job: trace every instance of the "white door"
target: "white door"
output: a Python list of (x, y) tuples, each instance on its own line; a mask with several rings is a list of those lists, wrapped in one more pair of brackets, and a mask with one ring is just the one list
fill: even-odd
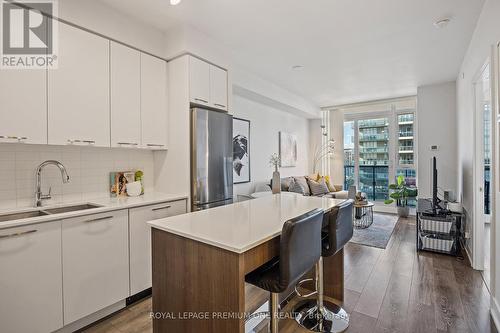
[(228, 97), (227, 93), (228, 89), (227, 84), (227, 71), (218, 67), (211, 65), (210, 68), (210, 102), (211, 106), (215, 108), (224, 110), (228, 111)]
[(57, 221), (8, 229), (0, 230), (0, 331), (12, 333), (38, 332), (43, 333), (55, 331), (63, 326), (62, 285), (61, 246), (61, 222)]
[(133, 49), (114, 42), (111, 42), (111, 101), (111, 147), (138, 147), (141, 142), (141, 53)]
[(153, 149), (166, 149), (168, 145), (168, 117), (167, 94), (167, 64), (164, 60), (142, 53), (141, 56), (141, 106), (142, 128), (142, 143), (143, 147)]
[(0, 76), (0, 142), (22, 142), (32, 144), (47, 144), (47, 109), (46, 86), (46, 70), (41, 69), (35, 70), (2, 70)]
[(189, 59), (189, 70), (190, 92), (190, 99), (192, 103), (210, 106), (210, 64), (207, 63), (197, 58), (190, 56)]
[(109, 40), (59, 22), (59, 42), (58, 69), (48, 69), (48, 143), (57, 145), (74, 144), (92, 145), (110, 147), (110, 120), (109, 97)]
[(147, 225), (148, 221), (186, 213), (187, 205), (186, 200), (177, 201), (144, 207), (130, 209), (129, 229), (130, 247), (130, 296), (138, 293), (152, 286), (151, 242), (151, 227)]
[(64, 312), (64, 324), (66, 325), (118, 302), (128, 297), (129, 287), (128, 242), (128, 210), (91, 215), (63, 220), (62, 225), (63, 270)]

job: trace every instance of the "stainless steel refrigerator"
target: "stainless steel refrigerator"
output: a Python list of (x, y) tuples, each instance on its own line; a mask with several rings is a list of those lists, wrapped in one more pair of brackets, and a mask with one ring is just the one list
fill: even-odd
[(232, 203), (233, 197), (233, 175), (232, 166), (233, 160), (232, 141), (233, 123), (232, 116), (226, 113), (199, 108), (193, 108), (191, 111), (191, 184), (192, 206), (192, 211), (210, 208), (227, 204)]

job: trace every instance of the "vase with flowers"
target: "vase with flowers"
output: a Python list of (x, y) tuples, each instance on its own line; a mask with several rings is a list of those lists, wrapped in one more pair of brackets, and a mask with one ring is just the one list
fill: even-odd
[(275, 153), (271, 155), (269, 163), (274, 169), (271, 185), (273, 194), (280, 193), (281, 191), (281, 182), (280, 178), (279, 167), (281, 160), (279, 155)]

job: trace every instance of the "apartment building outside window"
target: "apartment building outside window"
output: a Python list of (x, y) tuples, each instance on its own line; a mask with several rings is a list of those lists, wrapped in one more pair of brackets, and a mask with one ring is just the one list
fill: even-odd
[(406, 99), (383, 103), (365, 104), (361, 106), (348, 108), (344, 112), (344, 185), (347, 189), (350, 185), (356, 185), (358, 190), (367, 194), (368, 199), (380, 203), (389, 196), (389, 184), (394, 182), (399, 175), (403, 175), (408, 183), (412, 185), (417, 185), (416, 162), (416, 118), (415, 114), (416, 104), (416, 98)]

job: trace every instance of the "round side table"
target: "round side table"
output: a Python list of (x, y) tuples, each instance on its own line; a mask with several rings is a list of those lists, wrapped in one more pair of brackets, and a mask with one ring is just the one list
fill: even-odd
[(353, 224), (356, 229), (363, 229), (367, 228), (371, 226), (373, 222), (373, 211), (374, 203), (370, 202), (365, 203), (354, 203), (353, 216)]

